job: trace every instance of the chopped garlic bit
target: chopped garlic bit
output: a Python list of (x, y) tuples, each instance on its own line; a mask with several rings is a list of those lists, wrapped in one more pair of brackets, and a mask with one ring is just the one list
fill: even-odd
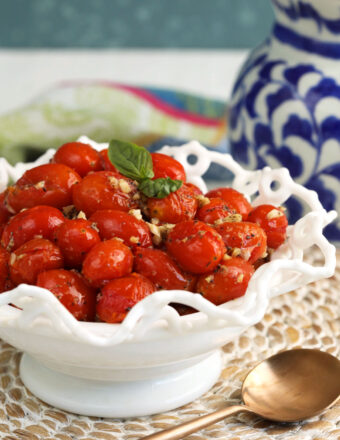
[(223, 218), (219, 219), (214, 222), (214, 225), (217, 226), (221, 224), (226, 223), (241, 222), (242, 220), (242, 215), (237, 213), (235, 214), (231, 214)]
[(12, 265), (15, 263), (16, 259), (16, 255), (15, 253), (11, 253), (10, 257), (9, 264)]
[(205, 282), (206, 280), (209, 284), (210, 283), (212, 282), (214, 278), (213, 275), (209, 275), (209, 276), (205, 278)]
[(129, 240), (130, 240), (131, 243), (133, 243), (137, 244), (139, 242), (139, 238), (136, 236), (131, 236)]
[(119, 237), (114, 237), (112, 238), (118, 241), (123, 242), (125, 241), (121, 238)]
[(166, 223), (158, 227), (162, 235), (165, 234), (167, 235), (175, 226), (175, 224)]
[(91, 228), (95, 230), (95, 231), (99, 233), (99, 229), (97, 225), (98, 224), (94, 222), (91, 224)]
[(113, 176), (109, 176), (108, 179), (110, 183), (114, 188), (118, 188), (118, 180), (117, 178)]
[(130, 193), (132, 190), (132, 189), (127, 181), (123, 179), (119, 179), (118, 183), (120, 188), (122, 192), (126, 193)]
[(241, 251), (240, 256), (246, 261), (248, 261), (251, 255), (251, 250), (249, 249), (241, 249)]
[(153, 242), (158, 245), (159, 244), (166, 238), (169, 231), (175, 227), (175, 226), (176, 225), (167, 223), (159, 226), (156, 225), (148, 222), (146, 222), (148, 226), (150, 231), (153, 235)]
[(77, 219), (82, 219), (86, 220), (87, 219), (86, 214), (82, 211), (80, 211), (77, 216)]
[(284, 215), (282, 211), (278, 209), (274, 208), (276, 209), (274, 209), (269, 212), (268, 212), (267, 216), (266, 216), (268, 220), (270, 220), (280, 217)]
[(45, 181), (39, 181), (41, 182), (38, 182), (33, 186), (37, 189), (41, 189), (45, 187)]
[(226, 261), (226, 260), (230, 260), (232, 257), (227, 254), (224, 254), (223, 258), (222, 259)]
[(198, 201), (199, 207), (202, 207), (210, 203), (210, 199), (201, 194), (200, 194), (196, 196), (196, 198)]
[(152, 218), (151, 221), (152, 224), (157, 225), (159, 224), (160, 220), (157, 218)]
[(242, 283), (244, 279), (244, 274), (242, 273), (238, 275), (237, 280), (238, 283)]
[(236, 247), (234, 249), (233, 247), (232, 253), (232, 257), (236, 257), (240, 255), (241, 255), (241, 249)]
[(147, 222), (147, 224), (151, 233), (156, 236), (161, 236), (159, 228), (157, 225)]
[(139, 200), (140, 198), (140, 193), (138, 192), (134, 194), (132, 198), (134, 200)]
[(141, 210), (139, 209), (130, 209), (128, 213), (136, 218), (136, 219), (141, 220), (143, 219), (141, 212)]

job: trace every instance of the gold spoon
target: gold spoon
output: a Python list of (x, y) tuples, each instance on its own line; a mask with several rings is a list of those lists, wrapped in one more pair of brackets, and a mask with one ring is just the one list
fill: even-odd
[(245, 405), (237, 405), (224, 408), (212, 413), (155, 434), (145, 437), (144, 440), (177, 440), (214, 423), (218, 422), (228, 416), (241, 412), (246, 412), (257, 415), (267, 419), (279, 422), (294, 422), (318, 415), (335, 403), (340, 396), (340, 361), (328, 353), (312, 349), (296, 349), (279, 353), (258, 364), (245, 378), (242, 388), (242, 397)]

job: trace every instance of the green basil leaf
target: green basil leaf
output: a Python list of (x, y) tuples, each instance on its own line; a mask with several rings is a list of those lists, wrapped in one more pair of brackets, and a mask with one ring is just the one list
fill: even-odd
[(153, 180), (147, 179), (142, 181), (139, 186), (139, 190), (148, 197), (158, 198), (161, 199), (178, 190), (182, 186), (183, 182), (180, 180), (174, 180), (168, 177), (166, 178), (160, 178)]
[(154, 177), (152, 159), (150, 153), (144, 148), (133, 143), (116, 140), (111, 140), (108, 151), (108, 156), (113, 165), (117, 168), (118, 171), (125, 176), (138, 181)]

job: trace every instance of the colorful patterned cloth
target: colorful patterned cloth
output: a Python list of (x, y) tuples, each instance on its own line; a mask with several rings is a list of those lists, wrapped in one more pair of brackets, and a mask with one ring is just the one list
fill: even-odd
[[(81, 82), (64, 82), (53, 88), (25, 107), (0, 117), (0, 154), (11, 162), (32, 160), (49, 147), (57, 147), (66, 142), (77, 139), (81, 135), (86, 135), (99, 142), (103, 142), (116, 138), (133, 141), (154, 151), (165, 145), (178, 145), (194, 138), (208, 147), (224, 152), (229, 151), (226, 140), (227, 116), (227, 108), (224, 102), (204, 98), (174, 91), (154, 88), (137, 87), (109, 82)], [(215, 179), (224, 179), (228, 176), (218, 168), (211, 167), (208, 177)]]

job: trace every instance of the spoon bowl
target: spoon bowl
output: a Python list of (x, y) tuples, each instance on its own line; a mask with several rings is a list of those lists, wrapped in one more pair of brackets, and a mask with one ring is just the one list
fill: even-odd
[(328, 353), (313, 349), (295, 349), (279, 353), (261, 362), (250, 371), (244, 381), (242, 388), (242, 397), (245, 404), (227, 407), (212, 413), (144, 438), (146, 440), (178, 440), (192, 433), (221, 420), (228, 416), (242, 412), (246, 412), (258, 415), (264, 418), (279, 422), (294, 422), (318, 415), (334, 404), (340, 398), (340, 361)]
[(258, 364), (247, 376), (243, 383), (242, 392), (243, 401), (253, 412), (265, 418), (282, 422), (293, 422), (318, 415), (334, 403), (340, 396), (340, 361), (328, 353), (312, 349), (296, 349), (279, 353)]

